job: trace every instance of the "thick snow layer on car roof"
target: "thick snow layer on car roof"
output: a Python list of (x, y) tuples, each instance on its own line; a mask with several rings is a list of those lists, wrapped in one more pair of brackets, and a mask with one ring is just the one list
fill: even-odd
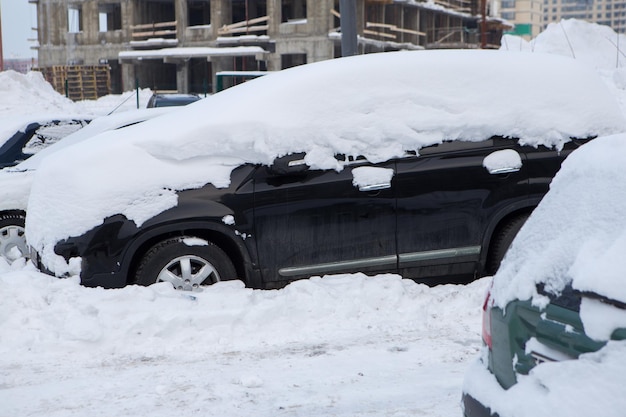
[[(547, 298), (537, 295), (536, 283), (545, 283), (547, 290), (558, 294), (570, 281), (576, 290), (593, 292), (610, 299), (626, 302), (626, 287), (624, 283), (624, 255), (626, 251), (626, 160), (626, 133), (595, 139), (572, 153), (564, 162), (561, 169), (552, 182), (550, 191), (535, 210), (514, 241), (494, 279), (493, 295), (496, 302), (501, 308), (514, 299), (532, 299), (541, 306)], [(611, 328), (602, 332), (605, 340), (613, 328), (626, 327), (626, 317), (621, 317), (621, 323), (609, 322), (607, 314), (601, 321)], [(586, 327), (587, 333), (600, 336), (597, 321), (594, 326), (596, 330)], [(581, 312), (584, 322), (587, 312), (591, 313), (588, 320), (596, 313), (588, 308)]]
[(306, 161), (314, 169), (342, 169), (334, 154), (361, 155), (375, 162), (402, 155), (406, 151), (448, 140), (478, 141), (497, 135), (514, 137), (527, 144), (560, 147), (572, 137), (587, 137), (624, 131), (625, 122), (616, 102), (593, 70), (571, 59), (552, 55), (512, 53), (497, 51), (419, 51), (374, 54), (332, 60), (293, 68), (256, 79), (185, 107), (179, 111), (118, 132), (107, 132), (107, 140), (95, 142), (90, 140), (47, 158), (37, 173), (29, 205), (28, 238), (31, 244), (53, 257), (50, 245), (66, 237), (82, 234), (110, 215), (121, 213), (139, 224), (177, 203), (175, 190), (198, 187), (210, 182), (219, 188), (229, 185), (231, 169), (245, 163), (271, 163), (275, 157), (294, 152), (307, 152)]

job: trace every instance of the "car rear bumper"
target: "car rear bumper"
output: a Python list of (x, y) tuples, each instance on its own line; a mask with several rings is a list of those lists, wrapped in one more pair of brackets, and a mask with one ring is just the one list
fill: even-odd
[(463, 393), (462, 399), (463, 417), (499, 417), (498, 413), (492, 413), (490, 409), (481, 403), (469, 394), (467, 393)]
[(478, 358), (470, 365), (465, 374), (463, 383), (461, 404), (464, 417), (499, 417), (502, 415), (493, 409), (503, 410), (499, 407), (495, 407), (506, 401), (506, 395), (507, 391), (499, 384), (495, 376), (490, 372), (485, 363), (487, 352), (483, 350), (482, 357)]

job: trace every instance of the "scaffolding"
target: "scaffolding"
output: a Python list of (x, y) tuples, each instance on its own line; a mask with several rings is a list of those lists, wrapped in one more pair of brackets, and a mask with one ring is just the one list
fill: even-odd
[(55, 66), (44, 68), (36, 68), (53, 87), (58, 92), (65, 95), (72, 100), (76, 101), (83, 100), (95, 100), (106, 95), (111, 94), (111, 88), (110, 69), (108, 65), (97, 65), (93, 66), (85, 65), (74, 65), (72, 66)]

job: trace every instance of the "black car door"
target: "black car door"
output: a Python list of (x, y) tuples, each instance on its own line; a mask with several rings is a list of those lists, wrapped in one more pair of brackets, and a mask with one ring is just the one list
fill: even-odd
[[(524, 153), (514, 140), (497, 138), (481, 142), (449, 142), (433, 147), (421, 149), (420, 156), (399, 160), (394, 185), (397, 193), (398, 229), (397, 235), (399, 271), (406, 278), (435, 278), (424, 282), (437, 283), (437, 277), (445, 277), (446, 282), (462, 281), (472, 278), (481, 254), (483, 238), (494, 217), (526, 199), (528, 194), (528, 176)], [(490, 173), (485, 166), (485, 158), (489, 155), (497, 157), (501, 151), (517, 153), (521, 167), (509, 169), (505, 166)]]
[(290, 281), (298, 278), (335, 273), (396, 271), (396, 244), (395, 199), (390, 180), (381, 182), (355, 184), (354, 173), (365, 168), (393, 174), (395, 164), (391, 162), (374, 166), (364, 161), (354, 161), (338, 172), (334, 170), (312, 170), (305, 167), (297, 168), (301, 156), (293, 155), (282, 160), (283, 167), (295, 160), (295, 169), (278, 170), (274, 168), (260, 167), (255, 178), (255, 234), (260, 266), (265, 281)]

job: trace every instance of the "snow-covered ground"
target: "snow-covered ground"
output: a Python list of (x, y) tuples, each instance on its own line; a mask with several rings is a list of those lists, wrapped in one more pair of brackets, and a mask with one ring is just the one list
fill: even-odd
[[(36, 272), (31, 265), (16, 262), (10, 266), (0, 261), (0, 417), (31, 416), (218, 416), (222, 417), (277, 416), (461, 416), (460, 399), (463, 376), (480, 349), (481, 305), (489, 279), (483, 279), (466, 286), (447, 285), (431, 288), (391, 275), (372, 277), (357, 275), (316, 277), (291, 284), (282, 290), (263, 291), (247, 289), (237, 282), (222, 282), (200, 293), (188, 294), (173, 291), (167, 284), (109, 290), (80, 287), (76, 278), (58, 279)], [(34, 91), (28, 80), (9, 72), (0, 74), (0, 113), (68, 110), (106, 114), (131, 94), (104, 98), (93, 103), (71, 103), (49, 92)], [(626, 83), (620, 83), (622, 71), (619, 66), (613, 71), (603, 67), (598, 70), (621, 102)], [(584, 25), (585, 36), (577, 37), (586, 48), (605, 36), (603, 30)], [(537, 39), (533, 45), (556, 43), (556, 34)], [(136, 103), (132, 97), (122, 106), (130, 109)]]
[(289, 285), (283, 290), (268, 291), (245, 289), (239, 282), (223, 282), (193, 296), (174, 291), (168, 284), (111, 290), (82, 288), (75, 279), (59, 280), (25, 268), (0, 274), (1, 297), (0, 312), (0, 415), (5, 416), (243, 416), (454, 416), (460, 414), (459, 399), (464, 370), (480, 349), (480, 306), (487, 281), (481, 280), (470, 285), (429, 288), (393, 275), (372, 277), (358, 275), (314, 278)]

